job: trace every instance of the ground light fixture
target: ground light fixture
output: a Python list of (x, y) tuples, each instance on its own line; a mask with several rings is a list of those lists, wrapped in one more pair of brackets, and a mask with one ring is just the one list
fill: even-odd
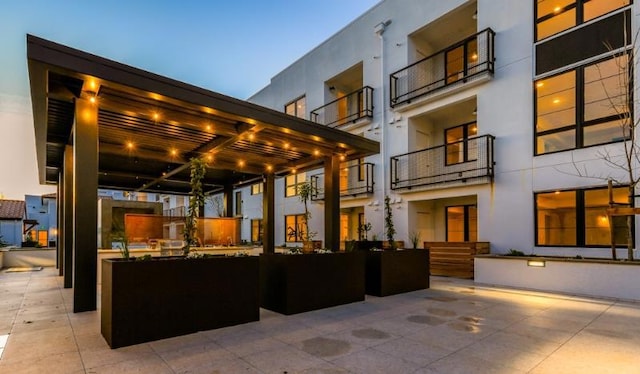
[(528, 260), (527, 262), (527, 266), (532, 267), (544, 267), (546, 266), (546, 262), (543, 260)]

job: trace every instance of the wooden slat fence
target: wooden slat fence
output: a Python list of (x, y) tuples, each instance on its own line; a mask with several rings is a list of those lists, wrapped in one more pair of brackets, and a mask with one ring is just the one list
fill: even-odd
[(474, 279), (474, 256), (478, 254), (490, 254), (490, 242), (424, 242), (424, 248), (430, 250), (430, 275), (443, 276), (447, 276), (459, 278)]

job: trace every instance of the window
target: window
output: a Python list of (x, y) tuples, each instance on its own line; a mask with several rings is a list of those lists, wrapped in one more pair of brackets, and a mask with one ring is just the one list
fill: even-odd
[(446, 206), (446, 241), (450, 242), (477, 241), (477, 207), (473, 205)]
[(304, 214), (297, 215), (285, 215), (285, 242), (299, 242), (303, 241), (304, 235)]
[(285, 113), (294, 116), (301, 118), (306, 118), (306, 98), (307, 97), (303, 96), (285, 105)]
[(477, 135), (477, 126), (475, 122), (454, 127), (445, 130), (446, 148), (446, 165), (450, 165), (477, 160), (477, 141), (474, 139), (470, 139)]
[[(610, 238), (609, 219), (605, 212), (608, 205), (608, 188), (559, 191), (538, 193), (535, 195), (536, 215), (536, 245), (542, 246), (610, 247)], [(614, 217), (615, 245), (626, 246), (626, 216)], [(629, 205), (628, 187), (618, 187), (613, 189), (614, 199), (616, 203)]]
[(252, 219), (251, 222), (251, 240), (253, 243), (262, 242), (263, 234), (263, 232), (262, 219)]
[(628, 54), (604, 60), (547, 78), (535, 81), (536, 119), (536, 155), (621, 141), (628, 137), (622, 127), (631, 114), (627, 103), (631, 102), (631, 91), (627, 87), (625, 75), (629, 68)]
[(365, 158), (362, 158), (358, 159), (358, 181), (365, 181), (366, 173), (367, 173), (366, 169), (366, 165), (364, 159)]
[(632, 0), (536, 0), (536, 41), (540, 40), (588, 21), (630, 4)]
[(303, 183), (306, 179), (306, 173), (300, 173), (298, 174), (289, 175), (285, 177), (285, 197), (289, 197), (296, 196), (298, 192), (298, 185)]
[(241, 191), (236, 191), (235, 193), (235, 197), (234, 201), (235, 205), (235, 215), (238, 216), (242, 215), (242, 203), (243, 203), (242, 199), (242, 195)]
[(251, 195), (255, 195), (263, 193), (263, 183), (256, 183), (251, 186)]

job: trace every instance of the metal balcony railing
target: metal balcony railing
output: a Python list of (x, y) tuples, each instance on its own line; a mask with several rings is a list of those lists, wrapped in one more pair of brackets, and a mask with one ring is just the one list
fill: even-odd
[(163, 210), (163, 215), (166, 217), (185, 217), (187, 212), (187, 207), (183, 206), (178, 206), (180, 207), (176, 207), (168, 209)]
[(493, 180), (494, 172), (494, 135), (484, 135), (465, 140), (416, 151), (390, 158), (391, 189), (410, 189), (414, 187), (437, 187), (444, 184), (457, 186), (459, 185), (489, 183)]
[(415, 99), (445, 88), (469, 82), (494, 73), (494, 44), (495, 32), (488, 28), (445, 49), (412, 64), (390, 75), (390, 105), (393, 107), (410, 102)]
[(311, 121), (331, 127), (337, 127), (349, 123), (353, 123), (363, 118), (373, 118), (373, 99), (372, 101), (373, 88), (367, 86), (339, 98), (325, 105), (311, 111)]
[[(373, 193), (374, 179), (372, 163), (362, 163), (343, 167), (340, 171), (340, 196), (342, 197), (363, 195)], [(324, 191), (324, 174), (312, 175), (310, 180), (314, 189), (317, 193), (311, 197), (313, 201), (324, 200), (325, 196)]]

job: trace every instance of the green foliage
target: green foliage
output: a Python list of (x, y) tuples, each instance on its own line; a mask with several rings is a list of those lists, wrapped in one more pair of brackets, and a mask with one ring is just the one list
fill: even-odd
[(393, 216), (392, 209), (390, 206), (390, 200), (389, 196), (385, 196), (385, 201), (384, 199), (385, 207), (385, 216), (386, 236), (389, 243), (390, 248), (394, 250), (396, 249), (396, 244), (394, 240), (394, 236), (396, 232), (393, 222)]
[(360, 237), (363, 238), (364, 241), (368, 241), (368, 233), (372, 228), (372, 226), (370, 222), (365, 222), (367, 223), (360, 224), (358, 228), (358, 232)]
[(0, 249), (1, 247), (5, 247), (9, 246), (9, 243), (5, 241), (4, 240), (2, 235), (0, 235)]
[(205, 199), (202, 182), (206, 173), (206, 163), (202, 158), (191, 158), (191, 191), (187, 216), (185, 219), (184, 238), (185, 242), (185, 246), (183, 249), (185, 255), (188, 255), (191, 246), (196, 244), (197, 218), (199, 215), (200, 208), (204, 206), (204, 201)]
[(507, 254), (505, 255), (510, 256), (525, 256), (525, 253), (521, 251), (511, 248)]
[(142, 256), (136, 258), (136, 261), (142, 262), (143, 261), (149, 261), (153, 258), (152, 257), (150, 254), (146, 254)]
[(413, 248), (413, 249), (417, 249), (418, 245), (419, 245), (420, 239), (421, 236), (419, 231), (415, 231), (410, 234), (410, 240), (412, 244)]
[(130, 259), (130, 252), (128, 246), (128, 239), (124, 233), (123, 231), (115, 231), (111, 233), (112, 241), (116, 242), (120, 244), (120, 248), (119, 248), (121, 255), (123, 259), (128, 260)]

